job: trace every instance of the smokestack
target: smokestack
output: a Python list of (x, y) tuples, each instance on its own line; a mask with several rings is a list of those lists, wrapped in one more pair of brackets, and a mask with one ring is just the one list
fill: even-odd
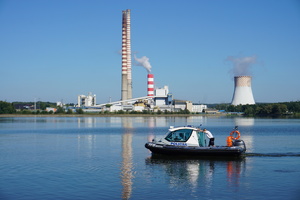
[(154, 96), (154, 75), (152, 74), (148, 74), (147, 77), (147, 96)]
[(252, 77), (250, 76), (235, 76), (234, 79), (235, 86), (234, 88), (234, 92), (231, 104), (236, 106), (237, 105), (255, 104), (255, 103), (252, 92), (251, 85), (251, 81)]
[(121, 99), (124, 100), (131, 99), (132, 97), (132, 88), (131, 67), (131, 49), (130, 28), (130, 10), (128, 9), (123, 11), (122, 12), (122, 62), (122, 74)]

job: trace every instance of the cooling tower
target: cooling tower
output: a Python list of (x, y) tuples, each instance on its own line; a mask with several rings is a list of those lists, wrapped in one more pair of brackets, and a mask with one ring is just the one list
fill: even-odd
[(154, 96), (154, 75), (152, 74), (148, 74), (147, 77), (147, 96)]
[(128, 9), (124, 11), (121, 12), (123, 13), (122, 20), (122, 74), (121, 99), (124, 100), (131, 99), (132, 97), (132, 88), (131, 67), (131, 49), (130, 28), (130, 10)]
[(238, 105), (255, 104), (255, 103), (252, 92), (251, 85), (251, 81), (252, 77), (250, 76), (235, 76), (234, 79), (234, 92), (231, 105)]

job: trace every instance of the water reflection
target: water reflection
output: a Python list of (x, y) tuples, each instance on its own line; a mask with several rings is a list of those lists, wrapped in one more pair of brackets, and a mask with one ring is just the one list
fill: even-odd
[(224, 174), (224, 179), (226, 179), (229, 186), (239, 186), (240, 182), (240, 178), (245, 171), (245, 158), (229, 158), (219, 159), (207, 157), (208, 158), (202, 158), (192, 159), (188, 157), (179, 157), (153, 156), (153, 155), (145, 160), (146, 165), (151, 166), (150, 170), (153, 169), (153, 166), (161, 168), (165, 171), (166, 176), (162, 174), (162, 177), (167, 177), (169, 183), (171, 188), (176, 188), (182, 187), (182, 184), (188, 182), (190, 187), (188, 189), (192, 192), (197, 192), (197, 188), (201, 187), (208, 194), (212, 191), (214, 182), (215, 174), (216, 172), (216, 177), (219, 178), (220, 174)]
[[(238, 188), (240, 185), (240, 179), (242, 172), (242, 162), (230, 161), (228, 161), (227, 164), (227, 181), (229, 186), (234, 188), (234, 187)], [(243, 167), (245, 170), (245, 163), (243, 163)]]
[[(236, 117), (235, 116), (234, 121), (235, 126), (239, 126), (242, 134), (241, 139), (244, 140), (245, 144), (246, 144), (247, 152), (253, 152), (254, 150), (254, 139), (252, 130), (249, 131), (249, 127), (251, 128), (252, 127), (255, 125), (255, 121), (254, 118)], [(248, 127), (246, 129), (245, 131), (245, 127)]]
[(97, 118), (93, 117), (87, 117), (83, 118), (77, 118), (78, 129), (79, 128), (91, 128), (95, 127), (95, 125), (97, 122)]
[[(126, 120), (127, 121), (131, 121), (131, 126), (136, 127), (147, 127), (151, 128), (158, 127), (167, 127), (171, 125), (174, 126), (190, 125), (194, 125), (197, 126), (201, 124), (205, 124), (207, 120), (207, 117), (202, 116), (180, 117), (162, 117), (156, 116), (154, 117), (151, 116), (147, 117), (80, 117), (76, 118), (77, 127), (80, 128), (92, 128), (104, 125), (104, 126), (109, 127), (121, 127), (119, 126), (126, 128), (127, 124)], [(60, 119), (59, 123), (60, 122), (69, 122), (65, 120), (67, 119)], [(49, 123), (49, 119), (45, 119), (48, 120)]]
[(255, 124), (254, 118), (253, 118), (238, 117), (234, 118), (235, 127), (236, 126), (254, 126), (254, 122)]
[(132, 189), (133, 179), (134, 178), (133, 173), (133, 161), (132, 156), (133, 158), (132, 149), (132, 118), (123, 118), (122, 122), (124, 129), (125, 127), (124, 132), (122, 136), (122, 154), (121, 175), (121, 182), (123, 187), (122, 194), (122, 199), (130, 199), (132, 193)]
[(77, 152), (79, 156), (80, 156), (83, 151), (87, 154), (85, 154), (88, 158), (92, 158), (94, 150), (97, 145), (97, 136), (95, 135), (84, 135), (78, 134), (77, 137)]

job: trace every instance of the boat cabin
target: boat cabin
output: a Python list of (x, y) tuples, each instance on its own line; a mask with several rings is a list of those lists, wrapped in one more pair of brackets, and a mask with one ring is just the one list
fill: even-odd
[(170, 145), (181, 146), (195, 146), (206, 147), (208, 143), (208, 138), (207, 138), (205, 133), (201, 132), (200, 133), (200, 129), (193, 127), (188, 127), (190, 126), (186, 127), (177, 127), (179, 128), (170, 127), (170, 128), (166, 135), (162, 140), (161, 138), (161, 142), (166, 143)]

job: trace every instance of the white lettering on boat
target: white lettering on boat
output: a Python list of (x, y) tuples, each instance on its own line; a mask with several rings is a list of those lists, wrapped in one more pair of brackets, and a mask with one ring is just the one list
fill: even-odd
[(171, 145), (180, 146), (187, 146), (187, 144), (185, 143), (175, 142), (171, 142)]

